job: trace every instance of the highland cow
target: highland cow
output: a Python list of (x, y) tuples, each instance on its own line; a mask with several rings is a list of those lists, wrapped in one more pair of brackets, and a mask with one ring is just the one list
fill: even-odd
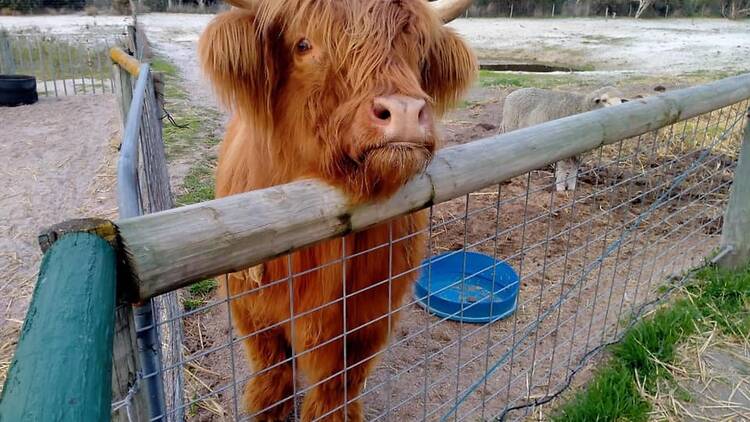
[[(199, 50), (202, 65), (223, 103), (233, 114), (220, 150), (216, 184), (218, 198), (311, 177), (340, 188), (354, 204), (383, 200), (391, 195), (428, 164), (439, 144), (434, 121), (459, 100), (477, 74), (477, 61), (468, 46), (444, 23), (459, 16), (471, 0), (445, 0), (429, 3), (425, 0), (230, 0), (235, 8), (216, 17), (201, 36)], [(265, 263), (260, 267), (227, 275), (233, 323), (243, 339), (253, 374), (244, 391), (244, 410), (262, 420), (285, 420), (293, 408), (293, 362), (310, 389), (306, 391), (301, 410), (301, 420), (363, 420), (363, 412), (357, 397), (397, 321), (397, 312), (411, 288), (424, 254), (426, 215), (419, 211), (341, 238), (325, 241)]]

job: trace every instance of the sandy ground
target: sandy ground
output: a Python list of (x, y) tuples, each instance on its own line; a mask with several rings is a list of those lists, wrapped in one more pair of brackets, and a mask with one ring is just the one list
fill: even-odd
[(12, 108), (0, 107), (0, 187), (0, 272), (0, 382), (4, 376), (18, 331), (21, 326), (35, 282), (41, 255), (36, 236), (45, 227), (72, 218), (97, 216), (107, 218), (116, 216), (115, 170), (116, 154), (113, 141), (119, 138), (120, 122), (116, 99), (109, 95), (41, 99), (37, 104)]
[[(449, 24), (467, 38), (483, 57), (512, 61), (556, 63), (605, 71), (628, 71), (657, 74), (720, 70), (728, 72), (750, 70), (746, 58), (750, 51), (750, 22), (719, 19), (662, 19), (638, 20), (621, 18), (606, 20), (599, 18), (539, 19), (517, 18), (513, 19), (459, 19)], [(58, 34), (120, 34), (128, 17), (64, 15), (66, 16), (0, 17), (0, 26), (13, 31), (26, 30), (38, 30)], [(194, 45), (200, 33), (212, 16), (199, 14), (171, 14), (153, 13), (139, 17), (153, 40), (169, 42), (173, 57), (183, 56), (194, 64)], [(197, 82), (189, 67), (185, 67), (187, 80)]]
[(750, 22), (740, 20), (736, 22), (717, 19), (655, 19), (651, 20), (582, 18), (578, 19), (458, 19), (450, 25), (467, 38), (482, 56), (515, 61), (548, 62), (578, 67), (591, 66), (597, 70), (618, 71), (632, 71), (642, 73), (676, 73), (712, 70), (739, 71), (750, 69), (746, 58), (750, 51)]

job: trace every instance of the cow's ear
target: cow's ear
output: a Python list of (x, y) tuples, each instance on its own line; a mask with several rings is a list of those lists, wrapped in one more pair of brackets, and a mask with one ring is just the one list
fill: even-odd
[(469, 47), (451, 28), (442, 27), (438, 38), (429, 51), (423, 71), (425, 90), (433, 99), (436, 112), (441, 115), (448, 109), (457, 103), (476, 78), (478, 71), (478, 65), (476, 57)]
[(200, 38), (198, 49), (202, 69), (212, 82), (221, 102), (232, 111), (251, 113), (258, 117), (270, 116), (270, 104), (274, 67), (273, 61), (268, 51), (267, 41), (257, 27), (256, 11), (240, 9), (234, 9), (216, 17), (207, 27)]

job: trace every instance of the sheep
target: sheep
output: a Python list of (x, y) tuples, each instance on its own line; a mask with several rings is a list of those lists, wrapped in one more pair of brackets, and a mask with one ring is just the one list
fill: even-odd
[[(615, 87), (607, 86), (587, 94), (582, 94), (533, 88), (525, 88), (517, 90), (508, 95), (504, 104), (502, 124), (503, 130), (507, 132), (580, 113), (591, 111), (595, 109), (621, 104), (628, 101)], [(556, 162), (556, 188), (558, 192), (569, 190), (575, 190), (578, 170), (580, 161), (578, 156)]]

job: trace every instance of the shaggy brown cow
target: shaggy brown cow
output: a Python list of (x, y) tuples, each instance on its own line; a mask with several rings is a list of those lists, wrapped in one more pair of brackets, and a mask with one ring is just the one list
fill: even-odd
[[(466, 43), (442, 24), (460, 15), (471, 0), (444, 0), (430, 4), (424, 0), (231, 0), (237, 8), (216, 17), (201, 36), (199, 50), (203, 68), (212, 81), (222, 102), (234, 113), (220, 150), (216, 191), (220, 197), (308, 178), (317, 178), (342, 189), (355, 204), (388, 197), (429, 163), (438, 142), (433, 120), (457, 101), (476, 75), (477, 63)], [(327, 241), (266, 263), (262, 271), (248, 270), (227, 275), (233, 321), (243, 338), (254, 373), (244, 391), (245, 410), (263, 420), (284, 420), (293, 408), (293, 380), (292, 354), (309, 387), (301, 409), (302, 420), (362, 420), (362, 407), (356, 399), (395, 323), (397, 312), (416, 276), (415, 268), (424, 254), (425, 213), (414, 213), (340, 239)], [(290, 299), (294, 317), (290, 323)]]

